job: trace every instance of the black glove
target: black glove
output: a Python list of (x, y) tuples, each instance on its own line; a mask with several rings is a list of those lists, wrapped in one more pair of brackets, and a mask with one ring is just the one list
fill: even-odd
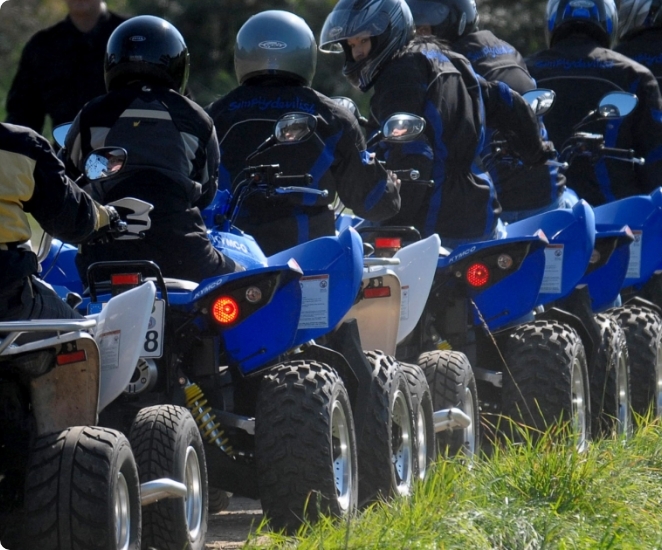
[(107, 232), (114, 238), (118, 237), (127, 232), (128, 230), (128, 226), (126, 221), (122, 220), (117, 210), (112, 206), (107, 205), (105, 208), (108, 214), (109, 219), (109, 223), (107, 227)]
[(555, 160), (558, 158), (558, 154), (551, 141), (542, 141), (540, 147), (533, 157), (529, 158), (521, 158), (524, 164), (531, 167), (543, 165), (549, 160)]

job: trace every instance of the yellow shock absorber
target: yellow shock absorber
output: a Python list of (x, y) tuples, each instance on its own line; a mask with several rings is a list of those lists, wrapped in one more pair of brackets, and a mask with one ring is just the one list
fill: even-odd
[(448, 341), (444, 340), (443, 340), (438, 343), (437, 342), (436, 348), (439, 350), (452, 350), (452, 346), (451, 345)]
[(190, 410), (195, 421), (198, 426), (203, 438), (209, 442), (219, 447), (222, 451), (231, 456), (235, 453), (233, 449), (228, 443), (228, 440), (225, 435), (218, 422), (214, 422), (216, 416), (211, 413), (212, 408), (207, 405), (207, 401), (201, 389), (196, 383), (189, 383), (184, 389), (186, 403), (186, 407)]

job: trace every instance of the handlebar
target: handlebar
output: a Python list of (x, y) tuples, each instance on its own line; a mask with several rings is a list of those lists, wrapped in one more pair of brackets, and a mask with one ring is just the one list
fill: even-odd
[(403, 183), (424, 185), (428, 187), (434, 187), (434, 180), (424, 180), (420, 179), (420, 172), (415, 169), (400, 169), (398, 170), (391, 170)]

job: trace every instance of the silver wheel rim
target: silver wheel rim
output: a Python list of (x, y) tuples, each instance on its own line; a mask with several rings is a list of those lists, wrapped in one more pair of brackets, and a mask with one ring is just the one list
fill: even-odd
[(416, 434), (418, 446), (417, 460), (418, 464), (418, 479), (423, 480), (427, 473), (427, 452), (428, 445), (427, 436), (428, 428), (423, 408), (420, 403), (419, 405), (416, 423)]
[(617, 405), (617, 434), (621, 436), (628, 436), (632, 430), (631, 420), (629, 392), (629, 383), (626, 360), (623, 352), (621, 349), (616, 363)]
[(123, 474), (119, 472), (114, 492), (114, 506), (116, 529), (116, 538), (118, 550), (128, 550), (130, 540), (130, 522), (131, 508), (130, 495), (127, 482)]
[(655, 400), (655, 409), (654, 413), (656, 417), (662, 417), (662, 343), (658, 342), (656, 362), (656, 377)]
[(586, 394), (583, 374), (579, 360), (574, 360), (572, 365), (571, 380), (571, 399), (572, 415), (571, 422), (573, 431), (577, 438), (577, 446), (578, 450), (582, 451), (586, 449), (588, 444), (587, 429), (586, 400)]
[(464, 430), (465, 452), (469, 457), (473, 457), (476, 452), (476, 428), (475, 424), (476, 420), (474, 405), (473, 394), (470, 388), (465, 388), (465, 401), (463, 411), (471, 420), (471, 425)]
[(201, 527), (203, 512), (203, 499), (201, 475), (199, 460), (195, 450), (191, 445), (186, 449), (185, 468), (185, 482), (187, 489), (187, 493), (185, 499), (185, 508), (187, 525), (190, 537), (193, 540), (197, 539)]
[(400, 391), (396, 391), (394, 398), (391, 432), (392, 436), (392, 450), (393, 454), (392, 459), (396, 476), (397, 486), (397, 492), (402, 495), (408, 495), (411, 489), (413, 475), (412, 468), (412, 458), (413, 456), (411, 422), (411, 411), (408, 405), (405, 394)]
[(347, 417), (341, 403), (337, 400), (333, 403), (331, 420), (332, 424), (331, 429), (333, 462), (333, 466), (337, 499), (340, 510), (344, 513), (348, 511), (352, 505), (351, 499), (354, 474), (352, 470), (350, 428), (347, 421)]

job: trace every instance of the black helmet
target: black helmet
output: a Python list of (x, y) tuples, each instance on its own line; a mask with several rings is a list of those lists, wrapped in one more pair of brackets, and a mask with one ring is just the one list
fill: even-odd
[[(404, 0), (340, 0), (326, 19), (322, 31), (320, 41), (320, 50), (330, 52), (344, 51), (345, 55), (343, 73), (353, 85), (365, 92), (373, 85), (377, 75), (383, 64), (414, 37), (414, 24), (410, 9)], [(371, 51), (366, 57), (355, 62), (346, 41), (358, 35), (370, 36), (371, 42)]]
[(477, 30), (478, 16), (475, 0), (407, 0), (416, 26), (429, 25), (433, 35), (441, 39), (453, 42), (466, 34)]
[(658, 27), (662, 26), (662, 0), (621, 0), (619, 11), (619, 38), (623, 39), (635, 34), (647, 28)]
[(236, 37), (234, 58), (236, 77), (240, 84), (255, 76), (271, 74), (292, 77), (306, 85), (310, 85), (316, 69), (317, 47), (312, 31), (303, 19), (290, 12), (278, 10), (268, 10), (250, 17), (239, 30)]
[(183, 37), (175, 27), (163, 19), (146, 15), (134, 17), (120, 24), (112, 33), (107, 44), (104, 67), (106, 88), (109, 90), (121, 87), (132, 81), (140, 80), (162, 84), (183, 93), (186, 87), (189, 71), (189, 53)]
[(614, 0), (548, 0), (546, 12), (547, 21), (546, 34), (548, 45), (552, 45), (558, 40), (573, 33), (582, 32), (591, 36), (605, 48), (611, 48), (618, 31), (618, 14)]

